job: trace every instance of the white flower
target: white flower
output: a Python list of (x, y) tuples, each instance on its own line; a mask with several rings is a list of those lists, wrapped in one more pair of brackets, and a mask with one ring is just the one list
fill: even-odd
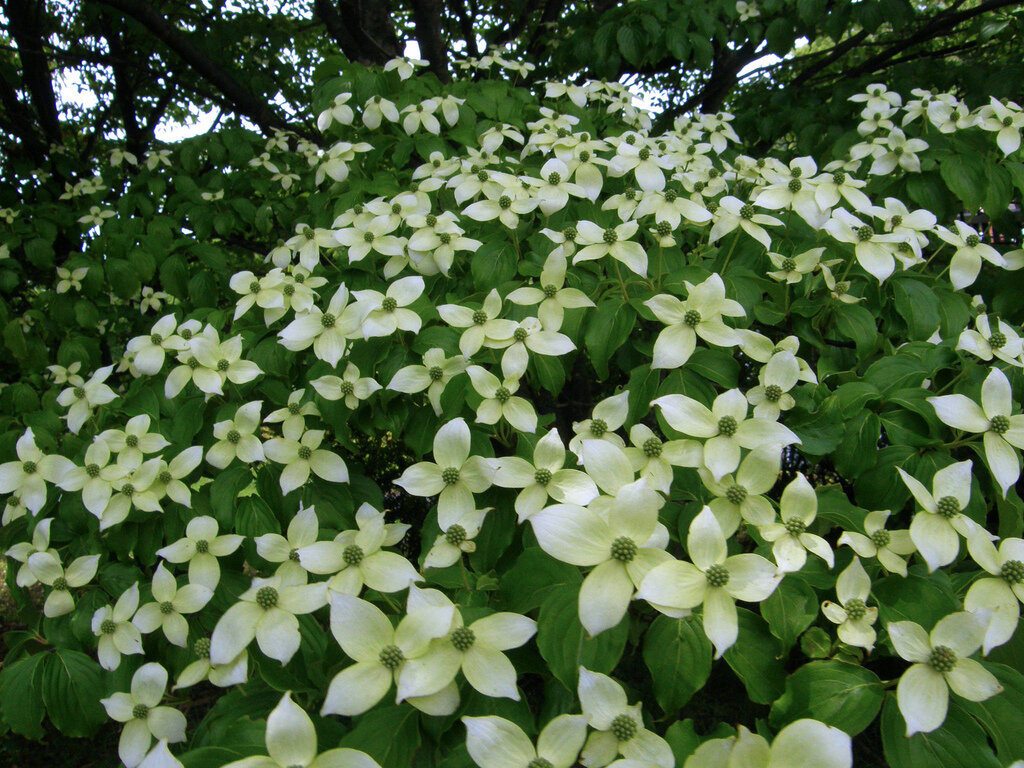
[(965, 396), (958, 394), (927, 398), (941, 421), (951, 427), (968, 432), (982, 433), (986, 459), (993, 476), (1005, 496), (1009, 488), (1017, 482), (1020, 474), (1020, 461), (1014, 448), (1024, 449), (1024, 414), (1011, 415), (1013, 404), (1011, 386), (1005, 374), (998, 368), (992, 367), (982, 386), (980, 406)]
[(405, 80), (412, 76), (415, 68), (428, 66), (429, 62), (425, 60), (417, 59), (410, 59), (401, 57), (397, 57), (389, 60), (384, 66), (384, 71), (396, 71), (401, 80)]
[(212, 596), (212, 590), (200, 584), (188, 584), (179, 588), (174, 576), (167, 571), (161, 561), (153, 575), (152, 590), (153, 602), (142, 605), (131, 622), (144, 634), (148, 634), (160, 627), (169, 642), (180, 647), (186, 647), (189, 625), (183, 614), (197, 612), (207, 604)]
[(60, 557), (55, 549), (50, 548), (50, 528), (53, 522), (53, 518), (47, 518), (38, 521), (33, 529), (31, 542), (22, 541), (15, 544), (3, 554), (22, 564), (15, 577), (15, 583), (20, 587), (25, 588), (30, 587), (38, 583), (38, 579), (27, 565), (28, 560), (31, 555), (38, 552), (48, 552), (55, 557)]
[(1004, 103), (992, 96), (989, 104), (979, 109), (977, 125), (984, 130), (997, 133), (996, 141), (1001, 151), (1007, 156), (1017, 151), (1021, 143), (1021, 131), (1024, 126), (1024, 111), (1014, 102)]
[(85, 586), (95, 576), (100, 556), (96, 555), (77, 557), (65, 571), (53, 550), (30, 553), (26, 563), (33, 576), (51, 589), (44, 603), (43, 610), (45, 617), (52, 618), (70, 613), (74, 608), (74, 600), (68, 588)]
[(688, 296), (684, 302), (669, 294), (656, 295), (644, 303), (666, 327), (659, 334), (654, 344), (652, 368), (677, 368), (683, 365), (694, 352), (698, 335), (711, 345), (722, 347), (737, 346), (741, 340), (735, 331), (722, 322), (722, 316), (744, 317), (746, 313), (739, 303), (725, 297), (725, 286), (719, 274), (712, 274), (708, 279), (697, 285), (684, 281)]
[(484, 346), (491, 348), (504, 348), (512, 344), (512, 336), (518, 326), (514, 321), (500, 318), (502, 300), (496, 289), (492, 289), (485, 298), (481, 309), (475, 311), (458, 305), (448, 304), (438, 306), (437, 310), (442, 320), (452, 327), (466, 329), (460, 336), (459, 346), (463, 356), (468, 359), (478, 352)]
[(890, 509), (867, 512), (863, 524), (866, 535), (856, 532), (844, 531), (838, 539), (837, 546), (848, 545), (862, 558), (877, 558), (878, 562), (888, 571), (906, 577), (907, 567), (905, 557), (917, 550), (907, 530), (887, 530), (884, 525), (891, 514)]
[(592, 221), (584, 220), (577, 223), (577, 242), (583, 247), (574, 254), (573, 263), (598, 259), (608, 255), (625, 265), (629, 269), (642, 277), (646, 276), (648, 259), (646, 252), (640, 243), (630, 240), (637, 232), (639, 225), (634, 221), (629, 221), (612, 228), (602, 228)]
[(95, 439), (105, 442), (112, 452), (117, 453), (117, 463), (129, 468), (137, 468), (144, 460), (145, 454), (157, 452), (171, 444), (160, 433), (149, 433), (149, 428), (151, 420), (149, 415), (141, 414), (128, 420), (123, 430), (113, 429), (104, 430)]
[(968, 536), (979, 526), (961, 512), (970, 501), (972, 461), (964, 461), (952, 464), (936, 472), (932, 481), (933, 493), (929, 493), (925, 487), (901, 468), (897, 469), (904, 483), (911, 492), (921, 508), (912, 521), (909, 530), (913, 543), (927, 563), (930, 571), (953, 562), (959, 552), (959, 536)]
[(357, 290), (352, 294), (364, 311), (362, 323), (363, 338), (389, 336), (399, 330), (418, 333), (422, 324), (421, 318), (415, 311), (405, 308), (420, 297), (424, 289), (423, 277), (411, 276), (394, 281), (388, 286), (386, 294), (371, 290)]
[(511, 766), (541, 766), (553, 768), (572, 768), (586, 739), (587, 723), (585, 716), (564, 714), (553, 718), (539, 734), (536, 746), (520, 727), (506, 719), (496, 716), (473, 717), (463, 716), (462, 721), (466, 728), (466, 746), (470, 756), (480, 768), (507, 768)]
[(822, 613), (832, 622), (838, 625), (838, 638), (847, 644), (864, 648), (869, 652), (873, 649), (876, 635), (872, 626), (877, 619), (878, 611), (876, 607), (865, 605), (871, 589), (871, 581), (858, 558), (854, 557), (850, 565), (840, 573), (836, 585), (836, 592), (839, 604), (826, 600), (822, 605)]
[(331, 124), (335, 122), (345, 125), (351, 125), (354, 118), (354, 113), (351, 107), (345, 103), (352, 97), (351, 93), (345, 92), (336, 95), (331, 106), (319, 114), (317, 121), (317, 127), (321, 132), (325, 132), (330, 128)]
[(316, 357), (334, 367), (345, 353), (347, 348), (347, 340), (362, 335), (360, 330), (363, 308), (348, 303), (349, 294), (345, 286), (341, 285), (330, 301), (326, 311), (321, 311), (317, 306), (311, 306), (308, 311), (297, 315), (295, 319), (278, 334), (284, 347), (292, 351), (300, 351), (312, 345)]
[(467, 367), (467, 372), (476, 391), (483, 399), (477, 407), (477, 423), (494, 424), (503, 418), (514, 428), (522, 432), (529, 433), (535, 432), (537, 424), (537, 416), (531, 403), (526, 399), (514, 396), (519, 387), (519, 377), (506, 377), (503, 382), (484, 368), (475, 365)]
[(46, 502), (46, 482), (60, 484), (75, 467), (68, 459), (59, 455), (45, 456), (36, 445), (33, 430), (29, 427), (16, 443), (17, 460), (0, 464), (0, 493), (11, 493), (16, 494), (25, 507), (34, 513), (38, 512)]
[(386, 118), (390, 122), (395, 123), (399, 121), (400, 117), (399, 113), (395, 104), (379, 95), (370, 98), (365, 102), (361, 116), (362, 121), (367, 128), (371, 130), (375, 130), (381, 126), (382, 118)]
[(235, 412), (233, 419), (214, 423), (213, 434), (217, 441), (208, 451), (206, 458), (209, 463), (220, 469), (227, 467), (236, 457), (244, 463), (263, 462), (265, 458), (261, 442), (254, 434), (260, 425), (260, 412), (263, 401), (254, 401), (241, 406)]
[(388, 389), (410, 394), (427, 390), (427, 397), (436, 415), (440, 416), (442, 412), (440, 400), (446, 386), (452, 377), (465, 371), (467, 366), (465, 358), (460, 355), (447, 358), (441, 348), (432, 348), (423, 354), (423, 365), (410, 365), (398, 370), (387, 386)]
[(706, 505), (690, 525), (686, 549), (693, 562), (671, 560), (656, 566), (647, 573), (636, 596), (647, 601), (656, 608), (676, 617), (688, 614), (691, 609), (703, 604), (703, 625), (705, 633), (715, 646), (717, 659), (737, 641), (738, 625), (735, 600), (759, 602), (768, 598), (782, 580), (782, 574), (770, 561), (756, 554), (739, 554), (728, 557), (725, 536), (712, 510)]
[(714, 222), (709, 237), (709, 243), (714, 243), (738, 227), (763, 245), (767, 250), (771, 250), (771, 238), (763, 226), (781, 226), (783, 222), (776, 218), (765, 214), (757, 213), (753, 204), (744, 202), (734, 196), (726, 196), (719, 200), (716, 208), (712, 211)]
[(453, 565), (461, 560), (463, 553), (471, 553), (476, 551), (476, 545), (473, 540), (479, 533), (486, 515), (492, 508), (488, 507), (480, 510), (473, 510), (465, 514), (456, 521), (442, 530), (441, 534), (437, 536), (432, 546), (423, 559), (423, 568), (444, 568)]
[(688, 758), (683, 768), (779, 768), (794, 768), (799, 765), (817, 768), (853, 768), (851, 737), (841, 730), (812, 719), (801, 719), (791, 723), (778, 732), (770, 746), (763, 737), (750, 731), (743, 724), (738, 727), (739, 735), (723, 739), (712, 739), (705, 742)]
[(858, 263), (881, 283), (895, 271), (895, 256), (898, 244), (903, 238), (895, 234), (880, 234), (875, 232), (873, 227), (865, 223), (844, 209), (834, 211), (831, 219), (824, 225), (824, 229), (838, 241), (855, 245), (854, 252)]
[(329, 482), (347, 483), (349, 479), (347, 467), (343, 459), (330, 451), (320, 448), (325, 432), (321, 430), (308, 430), (290, 429), (286, 427), (281, 438), (273, 438), (262, 445), (267, 460), (286, 465), (282, 470), (280, 481), (283, 495), (303, 486), (311, 472)]
[(121, 594), (113, 607), (103, 606), (94, 612), (91, 624), (92, 631), (98, 638), (97, 656), (101, 666), (108, 671), (113, 671), (120, 665), (121, 655), (143, 654), (143, 650), (140, 632), (130, 621), (138, 606), (139, 598), (139, 589), (137, 582)]
[(550, 331), (558, 331), (563, 323), (565, 309), (595, 306), (594, 302), (578, 289), (564, 287), (567, 260), (561, 249), (556, 248), (547, 258), (541, 273), (539, 287), (526, 286), (512, 291), (506, 298), (513, 303), (521, 305), (530, 305), (539, 304), (537, 316), (544, 329)]
[(1019, 601), (1024, 599), (1024, 540), (1017, 538), (1009, 538), (1001, 540), (998, 550), (985, 531), (980, 528), (968, 537), (967, 544), (972, 558), (982, 569), (995, 578), (980, 578), (972, 583), (964, 600), (964, 607), (968, 612), (980, 614), (987, 611), (991, 618), (985, 634), (983, 653), (987, 654), (991, 649), (1009, 641), (1017, 629), (1020, 611)]
[(929, 635), (913, 621), (890, 622), (886, 627), (891, 641), (899, 656), (914, 663), (901, 677), (897, 689), (897, 699), (900, 711), (906, 721), (908, 737), (919, 732), (931, 732), (940, 727), (946, 718), (950, 690), (969, 701), (983, 701), (1001, 692), (1002, 688), (995, 677), (979, 663), (969, 658), (981, 646), (986, 630), (986, 622), (974, 614), (961, 612), (948, 615), (939, 621)]
[(995, 248), (981, 241), (981, 237), (975, 229), (961, 220), (955, 220), (955, 232), (942, 226), (937, 226), (935, 231), (942, 240), (954, 247), (955, 251), (950, 261), (949, 268), (951, 284), (958, 290), (972, 285), (980, 272), (983, 260), (1000, 267), (1007, 268), (1007, 261)]
[(834, 564), (834, 555), (828, 542), (820, 536), (806, 532), (806, 528), (814, 521), (817, 511), (817, 498), (813, 488), (802, 473), (797, 473), (795, 478), (784, 489), (780, 502), (780, 515), (782, 522), (759, 526), (760, 533), (768, 541), (773, 543), (773, 554), (781, 572), (797, 572), (805, 565), (808, 550), (825, 561), (831, 569)]
[(220, 665), (212, 665), (209, 658), (211, 640), (206, 637), (201, 637), (193, 643), (193, 651), (199, 658), (185, 667), (181, 672), (172, 690), (189, 687), (205, 680), (219, 687), (228, 687), (241, 684), (246, 682), (248, 670), (248, 654), (246, 650), (241, 651), (237, 657), (226, 664)]
[(149, 750), (153, 738), (173, 743), (185, 741), (186, 717), (171, 707), (159, 706), (164, 694), (168, 680), (167, 671), (159, 663), (147, 663), (138, 669), (132, 677), (130, 693), (119, 692), (99, 701), (112, 719), (125, 724), (118, 744), (118, 754), (126, 768), (134, 768), (141, 763)]
[(56, 293), (61, 294), (73, 289), (74, 290), (80, 292), (82, 287), (81, 282), (88, 272), (88, 267), (83, 267), (72, 270), (62, 267), (57, 267), (56, 271), (59, 278), (56, 288)]
[(104, 383), (114, 369), (112, 365), (95, 370), (89, 380), (80, 385), (70, 387), (62, 391), (57, 398), (57, 404), (69, 408), (66, 418), (68, 428), (72, 433), (77, 434), (85, 422), (92, 414), (93, 408), (114, 401), (118, 397), (110, 387)]
[(1024, 349), (1024, 341), (1011, 326), (995, 317), (996, 329), (992, 327), (992, 320), (987, 312), (983, 312), (975, 318), (975, 330), (964, 329), (959, 336), (956, 349), (965, 350), (986, 361), (991, 361), (993, 357), (1016, 367), (1024, 367), (1024, 362), (1021, 358), (1021, 354)]
[(309, 400), (304, 403), (301, 402), (305, 392), (303, 388), (290, 393), (286, 406), (273, 411), (264, 418), (264, 423), (282, 423), (282, 429), (284, 423), (291, 423), (293, 429), (297, 428), (301, 429), (305, 426), (304, 417), (309, 416), (320, 417), (320, 412), (315, 402)]
[(314, 507), (303, 507), (300, 501), (300, 509), (287, 524), (286, 537), (275, 533), (269, 533), (256, 537), (254, 541), (260, 557), (270, 562), (280, 564), (276, 573), (280, 577), (286, 574), (297, 582), (306, 583), (309, 564), (317, 562), (316, 558), (308, 558), (304, 566), (302, 559), (302, 551), (316, 543), (319, 535), (319, 523)]
[(370, 377), (360, 377), (358, 368), (349, 361), (341, 378), (331, 375), (322, 376), (310, 382), (316, 392), (326, 399), (333, 401), (343, 399), (346, 405), (350, 410), (354, 410), (358, 407), (359, 403), (381, 388), (380, 384)]
[(788, 393), (798, 382), (800, 374), (800, 367), (796, 357), (793, 353), (785, 350), (774, 355), (759, 372), (759, 385), (748, 391), (746, 397), (749, 403), (754, 406), (754, 416), (772, 421), (777, 420), (782, 412), (794, 407), (795, 399)]
[(217, 558), (226, 556), (234, 552), (244, 540), (243, 536), (235, 534), (218, 535), (218, 525), (214, 517), (202, 516), (191, 519), (186, 527), (184, 537), (159, 550), (155, 553), (169, 562), (178, 564), (188, 562), (188, 574), (190, 583), (200, 584), (213, 591), (219, 582), (220, 576), (220, 569)]
[(628, 415), (628, 389), (597, 403), (592, 412), (592, 418), (573, 423), (574, 436), (569, 441), (569, 450), (581, 457), (584, 442), (590, 440), (602, 440), (620, 448), (625, 448), (625, 441), (614, 432), (622, 427)]
[(182, 352), (189, 349), (189, 343), (175, 333), (177, 325), (174, 315), (167, 315), (159, 320), (153, 327), (149, 336), (141, 336), (132, 338), (127, 344), (126, 352), (132, 356), (135, 368), (142, 374), (153, 375), (159, 373), (163, 366), (167, 352)]

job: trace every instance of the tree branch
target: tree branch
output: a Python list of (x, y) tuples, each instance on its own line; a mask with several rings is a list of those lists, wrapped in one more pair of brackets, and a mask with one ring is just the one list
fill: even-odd
[(9, 22), (9, 29), (16, 43), (22, 66), (22, 80), (30, 96), (32, 104), (39, 117), (39, 125), (50, 144), (62, 144), (62, 136), (56, 101), (47, 58), (43, 50), (40, 17), (43, 2), (36, 3), (31, 0), (6, 0), (5, 7)]
[(447, 47), (441, 35), (440, 22), (440, 6), (438, 0), (412, 0), (413, 15), (416, 27), (417, 39), (420, 45), (421, 56), (429, 62), (429, 69), (443, 82), (451, 81), (447, 63)]

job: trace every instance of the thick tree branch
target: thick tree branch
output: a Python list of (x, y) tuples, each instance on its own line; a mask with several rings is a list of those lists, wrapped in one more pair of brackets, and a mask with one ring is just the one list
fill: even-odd
[(10, 23), (9, 28), (17, 46), (22, 66), (22, 80), (30, 96), (32, 104), (39, 117), (39, 124), (50, 144), (62, 144), (62, 138), (55, 93), (50, 75), (49, 64), (42, 45), (43, 36), (39, 19), (43, 10), (41, 0), (6, 0), (5, 9)]
[(285, 128), (289, 125), (261, 99), (250, 92), (227, 70), (215, 62), (184, 33), (179, 30), (158, 11), (143, 0), (91, 0), (120, 11), (135, 20), (170, 49), (201, 76), (215, 87), (238, 112), (250, 118), (267, 133), (276, 128)]
[(447, 62), (447, 47), (441, 35), (440, 18), (440, 3), (436, 0), (412, 0), (413, 14), (417, 35), (417, 39), (420, 45), (421, 56), (429, 62), (429, 69), (443, 82), (448, 82), (450, 78)]
[(314, 0), (314, 12), (321, 21), (328, 33), (346, 57), (351, 61), (357, 61), (361, 63), (369, 63), (368, 59), (349, 27), (342, 19), (332, 0)]
[(34, 162), (40, 165), (45, 162), (47, 155), (46, 143), (37, 135), (33, 128), (36, 123), (31, 114), (31, 110), (19, 100), (15, 88), (0, 74), (0, 104), (4, 108), (0, 118), (0, 122), (7, 131), (20, 139), (27, 154), (33, 158)]
[(475, 31), (473, 27), (473, 19), (468, 12), (464, 0), (451, 0), (450, 5), (455, 13), (466, 48), (465, 54), (469, 57), (478, 57), (481, 53), (477, 43)]

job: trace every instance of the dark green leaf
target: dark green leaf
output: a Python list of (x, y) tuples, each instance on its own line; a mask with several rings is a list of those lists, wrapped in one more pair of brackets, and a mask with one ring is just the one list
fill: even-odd
[(814, 590), (801, 578), (788, 575), (779, 585), (769, 598), (761, 603), (761, 614), (768, 623), (772, 634), (781, 640), (786, 648), (791, 647), (800, 635), (814, 620), (818, 613), (818, 599)]
[(761, 704), (770, 704), (781, 694), (785, 686), (785, 673), (782, 661), (783, 651), (780, 641), (771, 634), (768, 624), (759, 616), (743, 608), (738, 608), (738, 638), (736, 643), (724, 653), (725, 660), (743, 683), (751, 700)]
[(644, 661), (650, 673), (655, 696), (659, 704), (666, 713), (674, 712), (686, 704), (694, 694), (704, 686), (711, 672), (712, 647), (698, 619), (693, 616), (681, 619), (673, 619), (666, 616), (658, 616), (645, 633), (643, 652)]
[(773, 728), (780, 728), (799, 719), (810, 718), (841, 729), (853, 737), (867, 728), (876, 717), (882, 705), (884, 694), (882, 683), (874, 673), (862, 667), (839, 661), (812, 661), (801, 667), (787, 679), (785, 692), (772, 706), (770, 718)]
[(90, 737), (108, 718), (99, 700), (105, 694), (101, 669), (95, 661), (81, 652), (59, 648), (54, 654), (48, 654), (39, 679), (39, 684), (49, 717), (56, 727), (66, 735), (76, 737)]

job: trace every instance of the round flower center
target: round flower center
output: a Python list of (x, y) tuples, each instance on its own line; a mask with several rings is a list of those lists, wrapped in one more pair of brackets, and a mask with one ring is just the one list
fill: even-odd
[(554, 298), (557, 294), (559, 289), (554, 286), (550, 285), (542, 286), (542, 290), (546, 299), (550, 299)]
[(95, 478), (99, 476), (101, 471), (100, 467), (94, 463), (90, 463), (85, 466), (85, 470), (87, 475), (91, 478)]
[(711, 587), (724, 587), (729, 581), (730, 575), (726, 567), (720, 564), (716, 564), (709, 567), (705, 572), (708, 583)]
[(446, 486), (451, 486), (459, 482), (460, 474), (459, 469), (454, 467), (449, 467), (442, 470), (441, 477)]
[(897, 214), (891, 217), (890, 221), (891, 227), (897, 227), (901, 225), (903, 220), (902, 216)]
[(445, 539), (447, 543), (453, 546), (459, 546), (467, 540), (467, 534), (465, 528), (457, 524), (453, 524), (445, 533)]
[(150, 336), (151, 343), (155, 345), (159, 345), (163, 342), (163, 337), (157, 333), (152, 333)]
[(320, 322), (323, 328), (333, 328), (336, 322), (336, 318), (333, 314), (327, 313), (322, 313)]
[(264, 610), (268, 610), (277, 606), (279, 597), (278, 592), (274, 587), (264, 586), (259, 589), (256, 594), (255, 599), (256, 604)]
[(239, 431), (235, 429), (231, 429), (226, 435), (226, 439), (229, 443), (237, 445), (240, 441), (241, 435)]
[(195, 548), (197, 553), (201, 554), (208, 553), (209, 549), (209, 541), (205, 539), (200, 539), (195, 542)]
[(260, 284), (258, 280), (253, 280), (250, 284), (249, 288), (249, 292), (253, 294), (257, 294), (260, 290)]
[(282, 290), (283, 294), (290, 297), (294, 295), (295, 291), (295, 286), (291, 284), (286, 284)]
[(788, 182), (788, 189), (791, 193), (795, 193), (799, 192), (802, 188), (802, 181), (799, 179), (794, 178)]
[(904, 254), (911, 253), (913, 250), (912, 246), (907, 241), (902, 241), (897, 244), (897, 251)]
[(510, 209), (512, 201), (510, 196), (507, 195), (503, 195), (499, 198), (498, 203), (499, 207), (503, 210)]
[(511, 393), (506, 387), (502, 386), (497, 388), (494, 396), (501, 404), (505, 404), (511, 397)]
[(159, 609), (162, 615), (169, 615), (174, 612), (174, 608), (173, 604), (169, 601), (164, 601), (159, 604)]
[(471, 648), (475, 641), (475, 634), (470, 628), (463, 626), (454, 630), (449, 637), (451, 644), (459, 651), (466, 651)]
[(980, 237), (975, 234), (971, 234), (966, 238), (965, 242), (968, 248), (973, 248), (979, 245), (980, 241)]
[(1009, 116), (1007, 116), (1002, 119), (1002, 124), (1004, 127), (1008, 127), (1012, 125), (1012, 118)]
[(146, 719), (150, 708), (143, 704), (134, 704), (132, 711), (132, 717), (139, 720)]
[(850, 619), (855, 621), (861, 619), (866, 615), (867, 609), (863, 600), (857, 598), (853, 598), (845, 603), (844, 607)]
[(1008, 584), (1018, 584), (1024, 581), (1024, 564), (1019, 560), (1008, 560), (1002, 565), (1000, 575)]
[(998, 331), (992, 333), (989, 339), (990, 346), (994, 349), (1001, 349), (1007, 343), (1007, 339), (1006, 335)]
[(833, 184), (838, 185), (836, 186), (843, 185), (845, 182), (847, 177), (845, 173), (841, 171), (833, 172), (832, 178)]
[(309, 446), (300, 445), (297, 450), (297, 455), (299, 459), (306, 461), (310, 459), (313, 451)]
[(428, 375), (431, 380), (435, 382), (440, 381), (443, 377), (443, 369), (439, 366), (433, 366), (428, 369)]
[(37, 470), (37, 466), (36, 462), (32, 461), (25, 461), (22, 465), (23, 472), (28, 475), (35, 474)]
[(796, 264), (795, 259), (788, 257), (782, 260), (781, 269), (788, 272), (796, 270)]
[(298, 548), (292, 547), (289, 552), (288, 557), (289, 561), (297, 563), (301, 563), (301, 559), (300, 554)]
[(135, 491), (133, 484), (129, 483), (125, 483), (121, 488), (120, 492), (125, 496), (130, 498), (134, 495)]
[(452, 236), (450, 233), (439, 233), (438, 237), (440, 241), (443, 245), (450, 245)]
[(893, 150), (893, 154), (897, 156), (897, 157), (901, 156), (904, 152), (904, 147), (900, 146), (896, 146)]
[(136, 448), (139, 443), (139, 436), (132, 434), (128, 434), (125, 439), (126, 446), (132, 448)]
[(656, 437), (651, 437), (644, 441), (642, 448), (644, 455), (649, 458), (653, 458), (660, 457), (662, 450), (662, 442)]
[(428, 227), (433, 227), (437, 223), (437, 219), (436, 215), (432, 214), (428, 214), (425, 218), (425, 222)]
[(544, 468), (535, 470), (535, 481), (538, 485), (545, 486), (552, 480), (552, 472)]
[(611, 557), (623, 563), (627, 563), (633, 560), (636, 555), (638, 549), (636, 543), (631, 539), (627, 537), (619, 537), (613, 541), (610, 550)]
[(73, 393), (76, 399), (84, 399), (86, 394), (85, 389), (80, 386), (73, 389)]
[(66, 591), (68, 587), (66, 578), (62, 577), (57, 577), (54, 581), (51, 588), (55, 591)]
[(638, 729), (637, 723), (633, 718), (626, 714), (621, 714), (613, 719), (609, 729), (619, 742), (627, 742), (636, 736)]
[(624, 195), (627, 200), (635, 200), (638, 191), (632, 188), (627, 188), (629, 189), (624, 190)]
[(584, 163), (588, 162), (591, 158), (591, 154), (588, 150), (584, 150), (579, 153), (579, 157), (580, 161)]
[(702, 181), (703, 180), (699, 180), (694, 183), (694, 190), (697, 192), (702, 192), (707, 186), (706, 182)]
[(486, 182), (488, 179), (488, 174), (486, 170), (481, 169), (476, 173), (477, 179), (481, 182)]
[(957, 657), (954, 651), (946, 646), (937, 646), (932, 649), (928, 663), (937, 671), (941, 673), (947, 673), (953, 670), (956, 665)]
[(793, 536), (797, 536), (803, 533), (806, 529), (806, 524), (802, 519), (796, 518), (790, 518), (784, 522), (784, 527), (789, 534)]
[(193, 646), (193, 650), (196, 656), (202, 658), (209, 658), (211, 642), (209, 638), (203, 637), (196, 640)]
[[(711, 214), (715, 214), (720, 207), (718, 201), (711, 200), (705, 203), (706, 208)], [(752, 210), (751, 213), (752, 216)]]
[(665, 201), (669, 203), (673, 203), (677, 198), (678, 194), (675, 190), (669, 189), (664, 193), (664, 197)]
[(399, 668), (405, 659), (404, 655), (401, 649), (395, 645), (387, 645), (379, 652), (379, 660), (380, 664), (390, 671), (394, 671)]
[(472, 316), (472, 320), (474, 324), (478, 325), (482, 325), (486, 323), (489, 319), (487, 314), (484, 310), (480, 309), (473, 312)]
[(731, 416), (725, 416), (720, 418), (718, 424), (718, 430), (719, 434), (729, 437), (734, 436), (738, 427), (736, 419)]
[(528, 332), (525, 328), (517, 327), (513, 334), (513, 340), (516, 342), (522, 342), (528, 337)]
[(575, 241), (578, 235), (577, 228), (569, 226), (562, 230), (562, 234), (564, 238), (568, 241)]
[(343, 561), (348, 565), (352, 566), (356, 566), (360, 564), (364, 558), (364, 553), (361, 547), (355, 544), (347, 545), (343, 551), (342, 556)]
[(565, 138), (569, 136), (569, 132), (565, 127), (561, 127), (557, 129), (556, 134), (558, 138)]
[(597, 418), (591, 420), (589, 427), (590, 432), (596, 439), (601, 437), (608, 431), (608, 424), (602, 419), (595, 419)]
[(857, 228), (855, 231), (858, 240), (863, 242), (871, 239), (875, 234), (872, 227), (865, 225)]
[(649, 148), (643, 148), (638, 152), (638, 156), (641, 161), (645, 161), (649, 160), (651, 154)]
[(191, 339), (193, 335), (192, 330), (187, 328), (181, 328), (178, 332), (182, 339), (187, 341)]
[(726, 490), (725, 495), (728, 501), (733, 504), (737, 505), (741, 504), (746, 499), (748, 492), (744, 486), (735, 483)]
[(297, 415), (300, 413), (301, 407), (298, 402), (292, 402), (287, 405), (288, 412), (292, 415)]
[(671, 234), (673, 230), (672, 226), (667, 222), (659, 222), (656, 228), (656, 232), (659, 237), (666, 237)]
[(884, 529), (879, 529), (871, 534), (869, 537), (873, 544), (878, 548), (883, 548), (889, 545), (891, 541), (891, 536), (890, 532)]
[(112, 635), (116, 630), (116, 625), (114, 621), (110, 619), (106, 619), (101, 623), (100, 628), (100, 633), (107, 635)]
[(381, 304), (381, 310), (388, 313), (393, 312), (397, 309), (398, 305), (397, 300), (392, 297), (385, 297)]
[(303, 284), (306, 278), (306, 275), (300, 272), (293, 275), (293, 280), (299, 284)]
[(229, 370), (230, 364), (228, 360), (224, 359), (220, 359), (217, 363), (217, 371), (221, 372), (225, 372)]
[(553, 172), (548, 175), (547, 180), (550, 185), (556, 186), (561, 182), (561, 178), (560, 174), (556, 172)]
[(777, 385), (770, 385), (765, 388), (765, 397), (767, 401), (777, 403), (783, 393), (782, 389)]
[(959, 501), (954, 497), (950, 496), (946, 496), (939, 499), (936, 504), (936, 509), (937, 513), (948, 519), (952, 519), (962, 510)]
[(751, 220), (755, 212), (753, 205), (748, 203), (741, 207), (740, 212), (740, 217), (746, 220)]
[(603, 239), (604, 243), (609, 244), (615, 243), (618, 239), (618, 235), (614, 228), (606, 228), (603, 233)]
[(342, 381), (339, 386), (340, 393), (344, 396), (352, 395), (354, 392), (354, 384), (350, 381)]
[(990, 420), (990, 430), (1001, 436), (1006, 432), (1007, 432), (1010, 426), (1010, 422), (1008, 417), (1004, 415), (997, 415)]

